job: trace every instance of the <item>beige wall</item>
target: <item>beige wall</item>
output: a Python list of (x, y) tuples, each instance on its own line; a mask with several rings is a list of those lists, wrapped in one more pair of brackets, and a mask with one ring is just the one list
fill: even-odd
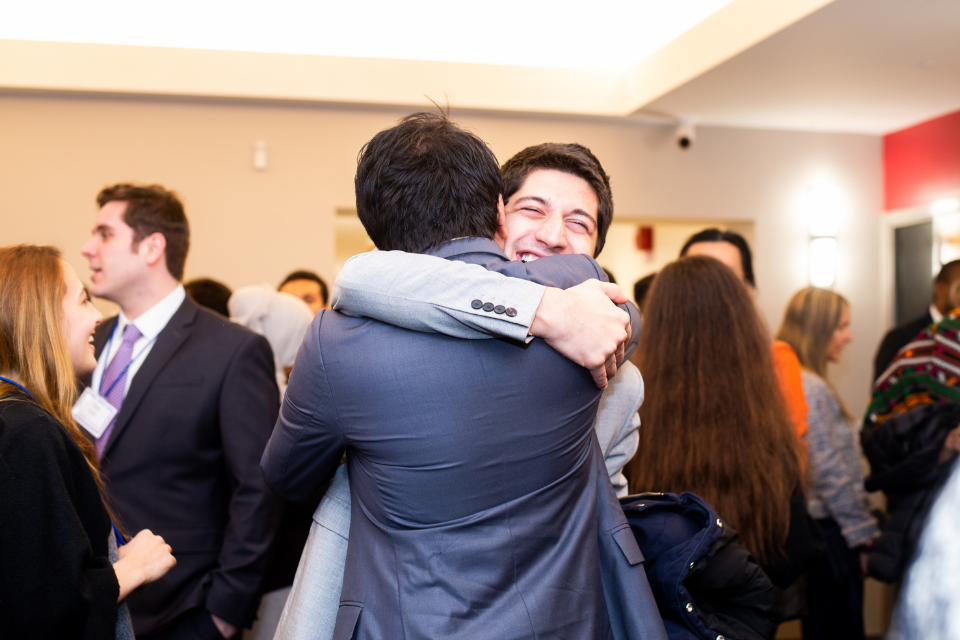
[[(0, 93), (0, 243), (34, 242), (58, 244), (83, 276), (88, 271), (79, 251), (93, 224), (95, 193), (106, 184), (128, 180), (158, 182), (181, 192), (193, 227), (193, 243), (186, 276), (212, 276), (234, 287), (261, 282), (277, 283), (289, 269), (313, 268), (329, 279), (335, 275), (334, 218), (336, 210), (354, 208), (352, 179), (358, 150), (376, 131), (393, 123), (404, 112), (390, 109), (282, 105), (278, 104)], [(840, 392), (855, 413), (864, 409), (871, 361), (882, 327), (879, 313), (878, 242), (881, 188), (881, 145), (878, 137), (716, 128), (700, 128), (694, 149), (681, 153), (674, 144), (671, 129), (616, 120), (454, 113), (454, 118), (486, 139), (502, 161), (527, 145), (548, 141), (577, 141), (592, 148), (610, 172), (618, 215), (633, 218), (753, 221), (760, 306), (774, 330), (790, 294), (806, 284), (806, 230), (794, 202), (815, 175), (826, 170), (848, 195), (853, 205), (839, 232), (840, 263), (836, 288), (851, 300), (856, 341), (834, 373)], [(268, 170), (253, 170), (253, 145), (258, 139), (268, 142)]]

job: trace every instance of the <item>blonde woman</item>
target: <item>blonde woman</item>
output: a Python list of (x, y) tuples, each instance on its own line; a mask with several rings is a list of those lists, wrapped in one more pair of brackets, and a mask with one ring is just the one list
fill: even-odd
[(112, 520), (104, 495), (94, 448), (70, 414), (77, 392), (76, 376), (88, 373), (96, 366), (91, 338), (102, 316), (94, 307), (78, 276), (53, 247), (21, 246), (0, 248), (0, 627), (5, 638), (133, 639), (133, 629), (123, 601), (133, 590), (162, 576), (175, 564), (169, 545), (146, 529), (127, 542)]
[(860, 553), (879, 535), (877, 524), (870, 512), (864, 487), (859, 438), (851, 416), (826, 377), (827, 364), (839, 362), (845, 347), (852, 340), (849, 303), (837, 293), (819, 288), (806, 288), (795, 294), (788, 305), (777, 338), (789, 344), (796, 353), (803, 368), (803, 387), (808, 410), (808, 510), (825, 531), (828, 553), (808, 572), (807, 615), (803, 620), (804, 638), (857, 640), (864, 638), (862, 610), (863, 584)]

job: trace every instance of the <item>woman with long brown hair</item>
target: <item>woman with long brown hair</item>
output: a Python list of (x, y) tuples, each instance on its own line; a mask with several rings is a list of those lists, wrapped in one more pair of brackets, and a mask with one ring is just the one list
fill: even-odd
[(810, 569), (807, 579), (807, 613), (803, 619), (804, 637), (828, 640), (832, 638), (853, 640), (865, 638), (862, 607), (863, 597), (861, 551), (880, 534), (877, 523), (871, 512), (864, 484), (859, 438), (850, 414), (826, 377), (827, 362), (838, 362), (846, 344), (852, 340), (849, 303), (842, 296), (832, 291), (810, 287), (797, 292), (787, 306), (778, 337), (789, 344), (797, 354), (803, 367), (803, 386), (809, 411), (808, 507), (810, 514), (818, 520), (826, 535), (828, 553)]
[(76, 376), (91, 372), (96, 365), (91, 336), (101, 317), (72, 267), (63, 261), (55, 248), (23, 245), (0, 248), (0, 524), (0, 628), (12, 638), (73, 638), (94, 639), (133, 638), (133, 631), (123, 601), (131, 591), (162, 576), (176, 563), (163, 539), (145, 530), (126, 542), (108, 510), (94, 447), (70, 415), (77, 393)]
[(707, 500), (728, 524), (739, 532), (743, 545), (752, 553), (778, 588), (795, 582), (807, 561), (807, 518), (801, 484), (800, 446), (791, 426), (774, 369), (768, 337), (747, 290), (730, 269), (711, 257), (683, 257), (660, 272), (649, 294), (644, 319), (644, 334), (638, 349), (639, 365), (645, 381), (646, 399), (640, 410), (641, 424), (639, 449), (629, 468), (631, 492), (692, 492)]

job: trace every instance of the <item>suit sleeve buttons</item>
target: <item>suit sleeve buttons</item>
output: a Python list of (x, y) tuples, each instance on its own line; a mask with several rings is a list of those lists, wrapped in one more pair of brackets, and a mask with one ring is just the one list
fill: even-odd
[(504, 306), (502, 305), (498, 305), (493, 308), (494, 313), (499, 314), (503, 314), (506, 310)]
[(483, 302), (478, 299), (476, 299), (471, 302), (471, 307), (474, 309), (479, 309), (483, 306)]
[(517, 314), (517, 310), (514, 308), (506, 308), (505, 310), (505, 314), (509, 317), (515, 317)]
[(482, 307), (483, 311), (488, 312), (493, 311), (494, 307), (493, 303), (487, 302), (482, 305)]

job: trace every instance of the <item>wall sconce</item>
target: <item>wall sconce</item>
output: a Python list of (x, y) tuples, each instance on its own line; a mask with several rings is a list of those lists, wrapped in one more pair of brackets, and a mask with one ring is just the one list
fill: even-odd
[(837, 255), (837, 242), (835, 238), (829, 237), (811, 238), (809, 245), (809, 276), (810, 284), (816, 287), (827, 288), (833, 285), (835, 278)]
[(803, 202), (803, 210), (808, 222), (809, 239), (808, 256), (808, 265), (809, 281), (812, 286), (827, 288), (832, 286), (835, 280), (837, 259), (837, 235), (845, 204), (843, 194), (838, 186), (827, 183), (818, 183), (809, 188)]

